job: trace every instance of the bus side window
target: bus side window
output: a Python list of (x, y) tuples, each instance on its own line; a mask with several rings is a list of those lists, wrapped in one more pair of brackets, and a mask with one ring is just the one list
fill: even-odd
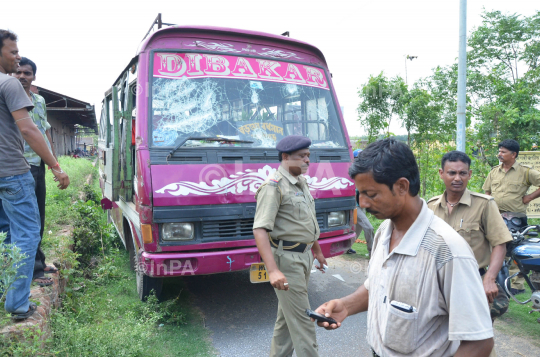
[(106, 98), (107, 102), (109, 123), (109, 125), (108, 146), (110, 147), (114, 146), (114, 116), (112, 104), (112, 97), (110, 96)]
[(137, 192), (137, 188), (134, 183), (137, 182), (137, 176), (136, 153), (136, 142), (135, 138), (136, 128), (136, 116), (137, 111), (136, 104), (136, 80), (135, 84), (130, 86), (130, 91), (132, 106), (132, 111), (131, 115), (132, 117), (131, 150), (131, 165), (133, 169), (132, 173), (133, 177), (132, 199), (135, 203)]
[(102, 141), (106, 142), (107, 138), (107, 114), (105, 110), (105, 104), (103, 101), (102, 106), (99, 127), (99, 140)]

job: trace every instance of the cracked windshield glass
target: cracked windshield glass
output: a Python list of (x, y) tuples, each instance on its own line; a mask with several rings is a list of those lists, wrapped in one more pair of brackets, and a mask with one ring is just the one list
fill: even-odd
[[(312, 140), (312, 147), (331, 148), (344, 148), (345, 141), (327, 79), (322, 69), (305, 65), (241, 57), (186, 53), (157, 53), (154, 57), (154, 72), (152, 88), (152, 140), (155, 147), (173, 147), (185, 141), (183, 147), (237, 147), (274, 148), (279, 140), (288, 135), (304, 135)], [(223, 138), (223, 141), (186, 140), (190, 137), (205, 138)], [(249, 141), (253, 143), (238, 143), (233, 140)]]

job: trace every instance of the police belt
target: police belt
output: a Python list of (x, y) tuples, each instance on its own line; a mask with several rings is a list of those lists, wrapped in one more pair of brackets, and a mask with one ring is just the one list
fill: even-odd
[(313, 244), (314, 243), (307, 244), (289, 241), (283, 240), (275, 240), (271, 237), (270, 238), (269, 236), (271, 245), (277, 249), (279, 246), (279, 242), (281, 241), (282, 243), (282, 248), (284, 251), (304, 253), (312, 248)]

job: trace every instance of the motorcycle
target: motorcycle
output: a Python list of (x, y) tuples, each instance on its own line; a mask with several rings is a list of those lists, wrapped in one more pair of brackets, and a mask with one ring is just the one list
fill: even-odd
[[(505, 290), (508, 296), (512, 298), (517, 303), (523, 305), (533, 301), (532, 309), (529, 313), (536, 312), (540, 312), (540, 238), (536, 238), (540, 229), (540, 225), (534, 226), (530, 226), (526, 224), (526, 217), (510, 213), (502, 213), (503, 218), (512, 235), (513, 241), (507, 244), (507, 258), (504, 263), (498, 278), (499, 281), (502, 275), (504, 279), (503, 284)], [(525, 301), (520, 301), (514, 296), (509, 288), (510, 280), (518, 275), (523, 277), (533, 293), (530, 298)], [(515, 262), (520, 271), (508, 277), (508, 267), (511, 260)], [(536, 320), (540, 323), (540, 318)]]

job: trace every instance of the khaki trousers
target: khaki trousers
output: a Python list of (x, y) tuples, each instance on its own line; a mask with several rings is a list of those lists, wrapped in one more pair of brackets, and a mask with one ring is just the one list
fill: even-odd
[[(525, 279), (522, 277), (517, 277), (517, 276), (511, 279), (511, 287), (518, 290), (522, 290), (525, 289), (524, 285)], [(512, 275), (518, 272), (519, 272), (519, 267), (515, 264), (513, 260), (512, 260), (510, 265), (509, 268), (509, 275)]]
[(282, 241), (279, 246), (277, 249), (272, 247), (273, 254), (278, 268), (287, 278), (289, 290), (287, 291), (275, 289), (278, 300), (278, 308), (277, 317), (274, 329), (270, 355), (272, 357), (291, 357), (295, 349), (297, 357), (318, 357), (318, 346), (316, 340), (315, 323), (305, 314), (305, 310), (310, 308), (307, 289), (312, 265), (313, 265), (313, 256), (311, 250), (304, 253), (282, 251)]
[(374, 234), (374, 229), (366, 215), (365, 210), (357, 206), (357, 223), (355, 226), (355, 230), (357, 239), (362, 231), (364, 231), (365, 239), (369, 255), (371, 258), (371, 253), (372, 249)]

